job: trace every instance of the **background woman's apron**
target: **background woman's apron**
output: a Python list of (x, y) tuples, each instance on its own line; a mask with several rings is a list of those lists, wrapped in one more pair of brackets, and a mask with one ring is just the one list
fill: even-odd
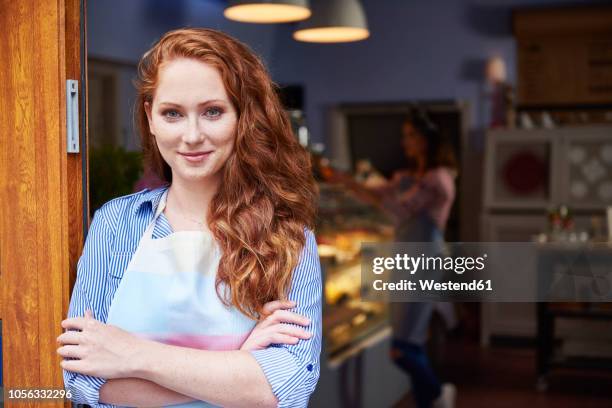
[[(390, 302), (391, 322), (393, 333), (393, 337), (413, 344), (423, 345), (427, 339), (429, 323), (434, 310), (438, 311), (449, 328), (456, 326), (456, 318), (452, 304), (447, 302)], [(424, 256), (441, 256), (444, 251), (444, 236), (443, 232), (432, 219), (425, 209), (419, 213), (402, 220), (396, 228), (395, 242), (413, 242), (426, 243)], [(400, 192), (407, 191), (415, 181), (411, 176), (405, 176), (401, 178), (399, 188)], [(433, 278), (441, 276), (434, 271), (430, 271), (429, 276)]]
[[(223, 305), (215, 291), (215, 278), (221, 252), (217, 242), (209, 231), (177, 231), (163, 238), (153, 239), (152, 234), (157, 219), (165, 207), (167, 190), (162, 197), (152, 220), (146, 229), (117, 289), (109, 310), (107, 324), (112, 324), (141, 337), (171, 345), (210, 350), (238, 350), (256, 323), (235, 308)], [(192, 403), (172, 405), (172, 407), (214, 407), (200, 400)], [(228, 289), (221, 286), (221, 295)]]

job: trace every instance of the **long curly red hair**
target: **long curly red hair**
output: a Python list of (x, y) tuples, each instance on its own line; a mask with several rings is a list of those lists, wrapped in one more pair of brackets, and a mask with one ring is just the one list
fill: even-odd
[[(161, 156), (149, 127), (144, 105), (153, 101), (160, 66), (175, 58), (193, 58), (215, 67), (219, 72), (238, 117), (233, 151), (224, 166), (222, 182), (208, 209), (208, 226), (222, 249), (216, 280), (217, 293), (225, 305), (233, 305), (252, 318), (258, 317), (265, 302), (287, 298), (293, 272), (305, 243), (305, 228), (313, 229), (317, 203), (317, 188), (312, 174), (310, 156), (294, 137), (288, 117), (281, 104), (274, 84), (262, 62), (246, 45), (219, 31), (199, 28), (185, 28), (168, 32), (144, 54), (138, 66), (137, 97), (135, 104), (135, 117), (140, 134), (146, 164), (164, 181), (172, 182), (171, 169)], [(219, 290), (222, 283), (230, 292)]]

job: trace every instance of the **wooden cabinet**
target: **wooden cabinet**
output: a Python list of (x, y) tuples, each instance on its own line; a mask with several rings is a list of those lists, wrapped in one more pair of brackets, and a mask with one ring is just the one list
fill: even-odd
[(534, 9), (515, 11), (514, 16), (514, 33), (517, 40), (518, 102), (523, 106), (583, 105), (588, 104), (610, 104), (612, 100), (612, 7), (588, 7), (553, 9)]

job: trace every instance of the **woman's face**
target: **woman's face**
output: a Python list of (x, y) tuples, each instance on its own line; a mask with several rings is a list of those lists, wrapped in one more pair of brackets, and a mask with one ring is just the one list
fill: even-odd
[(411, 158), (420, 158), (424, 156), (426, 152), (426, 141), (424, 137), (417, 131), (411, 123), (405, 122), (402, 128), (402, 144), (406, 157)]
[(155, 137), (161, 155), (172, 170), (173, 181), (180, 180), (187, 182), (214, 180), (220, 177), (220, 172), (233, 150), (237, 118), (236, 110), (229, 99), (219, 72), (212, 66), (195, 59), (179, 58), (170, 61), (161, 66), (158, 73), (158, 84), (152, 103), (145, 103), (150, 130)]

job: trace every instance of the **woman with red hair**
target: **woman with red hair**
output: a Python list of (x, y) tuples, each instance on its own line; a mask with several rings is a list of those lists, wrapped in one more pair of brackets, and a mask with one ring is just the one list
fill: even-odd
[(260, 60), (243, 44), (218, 31), (192, 28), (175, 30), (164, 35), (140, 60), (137, 84), (136, 118), (139, 126), (146, 163), (167, 185), (111, 200), (95, 213), (79, 263), (64, 333), (58, 337), (65, 383), (75, 402), (98, 406), (146, 406), (175, 405), (194, 407), (225, 406), (305, 406), (318, 381), (321, 340), (321, 271), (313, 232), (316, 203), (316, 189), (307, 152), (296, 142), (271, 80)]

